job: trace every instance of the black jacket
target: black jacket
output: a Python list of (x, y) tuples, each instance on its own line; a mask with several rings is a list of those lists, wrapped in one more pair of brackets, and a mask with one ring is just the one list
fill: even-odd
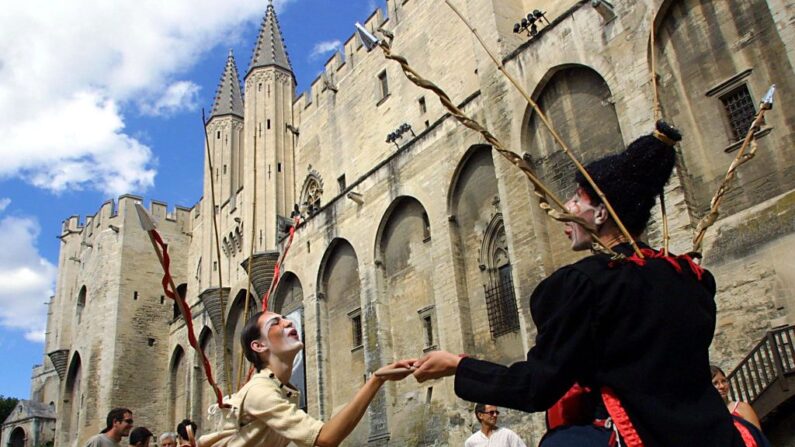
[[(716, 322), (715, 283), (711, 274), (705, 270), (700, 281), (685, 261), (679, 261), (680, 273), (665, 259), (647, 259), (643, 266), (627, 261), (611, 262), (606, 255), (594, 255), (558, 270), (538, 285), (531, 298), (531, 312), (538, 331), (535, 346), (528, 352), (526, 361), (518, 362), (508, 367), (472, 358), (463, 358), (456, 372), (455, 393), (463, 399), (533, 412), (547, 410), (576, 382), (597, 389), (603, 386), (611, 387), (620, 399), (636, 429), (647, 446), (739, 446), (744, 445), (733, 427), (730, 414), (711, 382), (708, 353)], [(631, 256), (631, 247), (625, 244), (614, 249)]]

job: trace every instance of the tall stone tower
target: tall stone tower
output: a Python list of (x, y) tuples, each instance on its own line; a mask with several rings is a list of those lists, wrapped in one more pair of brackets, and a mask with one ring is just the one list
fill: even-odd
[(293, 113), (292, 109), (295, 89), (295, 80), (273, 5), (269, 2), (248, 71), (245, 78), (245, 163), (249, 166), (256, 166), (256, 183), (253, 169), (246, 169), (246, 205), (251, 204), (253, 188), (248, 186), (256, 184), (257, 200), (255, 253), (276, 250), (281, 218), (288, 218), (295, 202), (294, 140)]
[[(230, 241), (224, 231), (235, 225), (228, 221), (230, 215), (234, 214), (239, 205), (239, 196), (243, 187), (244, 168), (243, 133), (244, 124), (243, 117), (244, 110), (239, 78), (234, 56), (230, 50), (216, 93), (211, 114), (206, 125), (208, 150), (205, 154), (204, 181), (201, 220), (203, 231), (202, 258), (209, 261), (206, 266), (197, 266), (197, 274), (200, 278), (199, 290), (217, 287), (217, 269), (222, 269), (223, 277), (229, 278), (229, 274), (236, 266), (229, 265), (229, 255), (220, 260), (216, 257), (213, 224), (213, 214), (217, 214), (220, 236), (225, 241), (225, 248), (236, 243)], [(213, 192), (212, 181), (214, 181), (214, 203), (211, 199)], [(208, 170), (211, 163), (212, 173)], [(233, 232), (233, 238), (239, 236)]]

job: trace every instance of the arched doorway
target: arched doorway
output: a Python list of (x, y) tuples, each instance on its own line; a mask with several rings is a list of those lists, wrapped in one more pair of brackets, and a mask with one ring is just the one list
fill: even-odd
[[(494, 237), (493, 223), (497, 215), (501, 216), (501, 203), (491, 148), (487, 146), (473, 146), (460, 161), (451, 184), (449, 196), (449, 210), (455, 221), (450, 227), (454, 252), (455, 270), (458, 282), (463, 284), (462, 292), (466, 294), (462, 308), (462, 325), (466, 337), (468, 327), (470, 349), (475, 353), (487, 356), (497, 362), (508, 363), (515, 361), (524, 355), (524, 346), (520, 336), (518, 324), (502, 325), (493, 317), (489, 318), (489, 304), (496, 298), (488, 295), (493, 289), (489, 276), (484, 274), (485, 269), (483, 248), (485, 239)], [(505, 290), (506, 294), (496, 297), (498, 301), (513, 301), (513, 309), (517, 308), (512, 285)], [(510, 319), (511, 323), (518, 323), (518, 312), (514, 312)], [(505, 264), (511, 265), (508, 259)]]
[(8, 447), (26, 447), (26, 440), (27, 436), (23, 428), (21, 427), (14, 428), (9, 437)]
[[(622, 151), (625, 147), (611, 92), (604, 78), (591, 68), (580, 65), (567, 65), (554, 68), (549, 71), (535, 93), (537, 102), (561, 137), (572, 149), (580, 161), (586, 164), (605, 155)], [(540, 177), (564, 202), (576, 189), (574, 178), (576, 168), (552, 138), (550, 133), (532, 109), (528, 107), (526, 133), (523, 145), (530, 155), (533, 168)], [(570, 242), (564, 233), (562, 225), (545, 217), (541, 221), (547, 235), (545, 249), (554, 268), (576, 261), (581, 255), (570, 250)]]
[[(280, 280), (270, 303), (270, 307), (273, 312), (279, 313), (294, 322), (302, 340), (306, 343), (304, 324), (303, 289), (299, 279), (293, 272), (286, 272)], [(291, 383), (298, 387), (301, 392), (301, 397), (299, 405), (303, 409), (307, 409), (306, 365), (304, 350), (296, 357), (293, 367), (293, 372)]]
[[(351, 244), (343, 239), (338, 238), (333, 240), (324, 255), (320, 268), (318, 297), (325, 301), (325, 324), (326, 342), (317, 349), (325, 354), (324, 368), (322, 381), (325, 389), (325, 415), (332, 414), (346, 404), (362, 385), (364, 374), (363, 323), (361, 309), (359, 264), (357, 255)], [(366, 441), (368, 422), (362, 421), (349, 439), (350, 445), (365, 445)]]
[(169, 397), (170, 415), (169, 419), (171, 427), (176, 427), (179, 422), (188, 417), (187, 410), (187, 403), (186, 382), (187, 380), (185, 364), (185, 353), (182, 347), (178, 345), (173, 352), (170, 364), (169, 389)]

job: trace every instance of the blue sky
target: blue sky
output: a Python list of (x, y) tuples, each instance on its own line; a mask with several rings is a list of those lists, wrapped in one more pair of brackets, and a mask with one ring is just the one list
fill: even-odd
[[(0, 283), (0, 355), (11, 363), (0, 371), (0, 395), (29, 398), (31, 366), (42, 361), (46, 302), (54, 291), (61, 221), (70, 216), (93, 214), (105, 200), (127, 192), (190, 207), (200, 198), (202, 188), (203, 134), (200, 119), (202, 107), (209, 110), (229, 49), (233, 49), (241, 76), (246, 73), (267, 0), (171, 0), (166, 3), (146, 0), (78, 0), (67, 2), (32, 0), (7, 4), (0, 18), (0, 142)], [(274, 0), (279, 20), (298, 82), (299, 93), (308, 87), (335, 49), (352, 34), (354, 21), (364, 21), (376, 7), (384, 8), (384, 0)]]

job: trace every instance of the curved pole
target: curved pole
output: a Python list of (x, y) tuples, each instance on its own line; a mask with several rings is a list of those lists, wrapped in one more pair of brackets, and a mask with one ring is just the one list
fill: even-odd
[(218, 225), (216, 212), (215, 189), (214, 174), (212, 161), (212, 157), (209, 146), (209, 138), (207, 132), (207, 124), (204, 109), (202, 109), (202, 116), (209, 175), (211, 191), (211, 210), (213, 226), (215, 238), (216, 254), (218, 261), (218, 278), (219, 296), (221, 308), (222, 342), (224, 347), (222, 359), (223, 363), (225, 376), (228, 378), (227, 386), (231, 387), (231, 375), (229, 357), (226, 348), (227, 344), (225, 311), (226, 309), (223, 286), (222, 277), (221, 252)]
[(574, 164), (577, 169), (588, 182), (603, 202), (610, 215), (624, 236), (630, 243), (636, 255), (641, 258), (644, 257), (632, 236), (622, 222), (605, 195), (581, 163), (574, 155), (556, 131), (547, 117), (525, 89), (514, 77), (507, 72), (504, 66), (487, 46), (477, 31), (460, 12), (449, 0), (444, 1), (455, 13), (473, 34), (499, 70), (521, 94), (529, 105), (533, 108), (555, 141), (565, 154)]
[[(571, 222), (579, 224), (588, 231), (594, 241), (593, 250), (609, 254), (612, 258), (621, 258), (621, 255), (613, 251), (599, 238), (594, 227), (582, 219), (567, 212), (563, 203), (535, 174), (529, 164), (517, 154), (505, 148), (501, 141), (476, 121), (468, 116), (455, 105), (444, 90), (422, 77), (409, 65), (407, 60), (403, 57), (392, 53), (390, 44), (384, 41), (380, 41), (376, 44), (381, 48), (386, 58), (398, 62), (407, 78), (417, 86), (435, 93), (444, 107), (450, 112), (452, 116), (465, 126), (480, 133), (489, 144), (501, 155), (521, 170), (534, 186), (534, 192), (541, 208), (552, 218), (561, 222)], [(550, 199), (558, 209), (554, 209), (549, 203)]]

